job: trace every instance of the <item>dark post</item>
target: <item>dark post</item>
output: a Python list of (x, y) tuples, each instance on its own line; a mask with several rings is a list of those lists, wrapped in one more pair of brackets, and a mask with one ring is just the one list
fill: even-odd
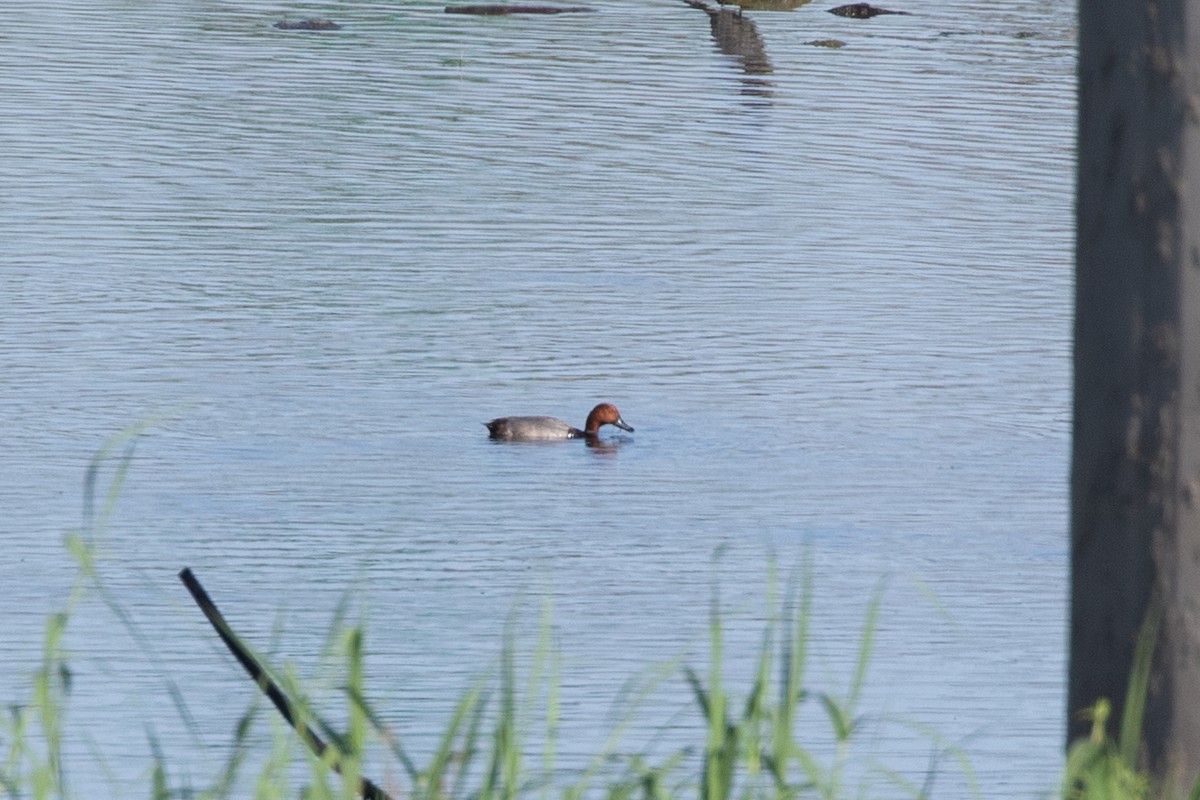
[(1101, 697), (1109, 698), (1119, 719), (1131, 666), (1135, 638), (1154, 591), (1165, 604), (1162, 628), (1152, 668), (1143, 735), (1144, 762), (1170, 795), (1184, 796), (1200, 769), (1200, 127), (1200, 0), (1081, 0), (1074, 412), (1071, 527), (1072, 569), (1068, 728), (1071, 739), (1087, 733), (1088, 723), (1077, 714)]

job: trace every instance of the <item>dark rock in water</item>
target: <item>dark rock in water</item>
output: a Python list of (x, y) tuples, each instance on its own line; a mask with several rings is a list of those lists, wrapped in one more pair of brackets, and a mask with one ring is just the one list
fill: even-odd
[(910, 12), (900, 11), (896, 11), (875, 7), (865, 2), (862, 2), (839, 6), (833, 9), (829, 9), (829, 13), (844, 17), (862, 19), (870, 18), (878, 15), (887, 14), (893, 14), (906, 15)]
[(342, 26), (330, 20), (316, 19), (305, 19), (294, 22), (285, 20), (274, 23), (274, 27), (281, 30), (322, 31), (340, 30)]
[(444, 7), (445, 13), (458, 14), (485, 15), (532, 14), (553, 14), (579, 12), (594, 12), (596, 9), (580, 6), (552, 6), (528, 5), (477, 4)]
[(835, 39), (817, 39), (805, 42), (804, 44), (812, 46), (821, 47), (832, 49), (837, 49), (845, 46), (845, 42)]

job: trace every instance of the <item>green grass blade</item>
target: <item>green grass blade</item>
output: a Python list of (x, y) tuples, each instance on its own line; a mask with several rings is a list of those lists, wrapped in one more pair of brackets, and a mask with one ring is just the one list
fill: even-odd
[(817, 696), (831, 723), (836, 738), (839, 743), (844, 743), (849, 739), (853, 731), (853, 721), (846, 708), (831, 695), (827, 693), (821, 693)]
[[(455, 756), (454, 746), (459, 737), (465, 723), (469, 720), (477, 722), (479, 717), (476, 713), (484, 696), (482, 683), (478, 683), (465, 693), (456, 705), (449, 724), (441, 738), (428, 767), (420, 781), (425, 797), (429, 800), (443, 796), (447, 790), (445, 783), (448, 770)], [(464, 771), (471, 752), (469, 746), (464, 748), (461, 767)], [(464, 734), (464, 742), (471, 737), (471, 725)]]
[(348, 700), (356, 706), (371, 728), (401, 764), (410, 781), (415, 785), (419, 777), (419, 773), (414, 763), (395, 736), (383, 722), (381, 717), (364, 697), (347, 686), (345, 690)]
[[(803, 678), (807, 652), (808, 627), (811, 616), (812, 590), (812, 553), (806, 553), (798, 589), (794, 577), (790, 584), (783, 616), (785, 628), (784, 640), (781, 647), (782, 653), (778, 705), (773, 717), (771, 752), (771, 768), (776, 780), (777, 800), (783, 800), (782, 788), (788, 785), (788, 761), (793, 752), (792, 741), (797, 709), (802, 697)], [(795, 598), (799, 590), (799, 604)]]
[(886, 577), (878, 583), (869, 600), (860, 639), (860, 644), (853, 675), (846, 702), (847, 711), (853, 715), (866, 679), (866, 675), (878, 622), (878, 617), (886, 582)]
[[(344, 800), (354, 800), (359, 794), (367, 727), (366, 716), (362, 711), (360, 704), (350, 701), (348, 705), (349, 722), (346, 743), (339, 761), (339, 770), (342, 780), (342, 795)], [(361, 627), (354, 627), (347, 632), (344, 645), (347, 664), (347, 694), (361, 696), (363, 691), (363, 636)]]
[(1153, 656), (1165, 607), (1156, 592), (1150, 602), (1137, 639), (1120, 727), (1119, 752), (1130, 768), (1136, 767), (1138, 750), (1141, 742), (1141, 733), (1150, 672)]

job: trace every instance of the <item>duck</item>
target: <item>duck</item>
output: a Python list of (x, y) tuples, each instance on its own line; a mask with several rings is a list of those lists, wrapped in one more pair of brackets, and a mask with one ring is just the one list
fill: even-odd
[(584, 429), (580, 430), (557, 418), (545, 416), (525, 416), (503, 417), (482, 423), (488, 428), (490, 439), (510, 441), (544, 441), (582, 438), (592, 440), (597, 439), (600, 426), (610, 424), (628, 432), (634, 432), (634, 428), (625, 423), (615, 405), (604, 402), (595, 406), (588, 415)]

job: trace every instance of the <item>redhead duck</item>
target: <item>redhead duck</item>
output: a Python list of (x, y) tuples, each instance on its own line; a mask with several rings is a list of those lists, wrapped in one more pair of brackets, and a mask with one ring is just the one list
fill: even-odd
[(635, 429), (625, 423), (616, 407), (609, 403), (602, 403), (594, 407), (588, 416), (583, 430), (578, 429), (559, 419), (545, 416), (527, 416), (498, 418), (483, 424), (488, 428), (490, 438), (499, 440), (518, 441), (558, 440), (579, 438), (596, 439), (600, 426), (610, 424), (632, 433)]

